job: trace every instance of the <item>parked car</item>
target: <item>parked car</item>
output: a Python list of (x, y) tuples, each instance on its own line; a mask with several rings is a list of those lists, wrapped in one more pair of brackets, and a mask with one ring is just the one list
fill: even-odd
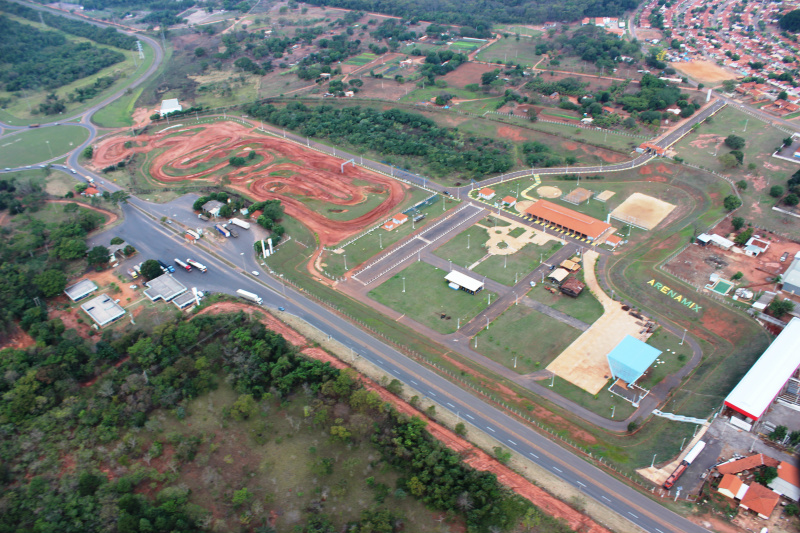
[(787, 259), (789, 255), (789, 253), (788, 252), (784, 252), (780, 259), (780, 262), (785, 262)]

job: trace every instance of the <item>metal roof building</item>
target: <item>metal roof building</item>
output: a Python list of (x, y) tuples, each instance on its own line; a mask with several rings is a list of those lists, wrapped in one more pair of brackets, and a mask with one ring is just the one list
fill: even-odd
[(780, 394), (800, 366), (800, 318), (793, 318), (725, 399), (724, 405), (750, 419), (757, 420), (763, 415), (771, 404)]
[(457, 289), (462, 289), (469, 293), (474, 294), (483, 289), (484, 287), (484, 283), (467, 275), (457, 271), (452, 271), (445, 276), (445, 280), (449, 282), (450, 286)]
[(162, 101), (160, 111), (162, 117), (169, 113), (177, 111), (182, 111), (182, 107), (179, 103), (178, 99), (168, 99)]
[(66, 288), (64, 292), (72, 301), (76, 302), (88, 296), (98, 288), (95, 283), (87, 279), (83, 279), (71, 286)]
[(98, 326), (102, 327), (122, 317), (126, 312), (117, 302), (106, 294), (102, 294), (92, 299), (81, 305), (82, 310), (87, 313)]
[(798, 252), (787, 270), (782, 277), (783, 283), (782, 290), (795, 294), (800, 294), (800, 252)]
[(656, 348), (645, 343), (629, 335), (627, 335), (607, 356), (610, 369), (614, 378), (623, 380), (627, 383), (633, 383), (641, 377), (662, 352)]
[(187, 288), (169, 274), (164, 274), (146, 283), (148, 287), (143, 293), (154, 302), (160, 298), (168, 302), (187, 291)]

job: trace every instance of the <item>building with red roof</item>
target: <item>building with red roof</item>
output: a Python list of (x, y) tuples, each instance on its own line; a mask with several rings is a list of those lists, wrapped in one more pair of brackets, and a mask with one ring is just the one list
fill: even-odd
[(478, 195), (479, 197), (488, 201), (493, 199), (494, 198), (496, 194), (494, 190), (489, 188), (484, 188), (479, 191)]
[(747, 491), (742, 498), (740, 503), (740, 507), (755, 512), (760, 517), (767, 520), (778, 503), (780, 498), (778, 494), (766, 487), (757, 483), (753, 483), (749, 487)]
[(720, 482), (717, 490), (725, 496), (732, 499), (737, 497), (739, 495), (739, 491), (743, 488), (744, 484), (737, 476), (730, 474), (725, 474)]
[(507, 206), (512, 207), (517, 203), (517, 199), (513, 197), (509, 196), (507, 196), (502, 199), (501, 204)]
[(762, 454), (756, 454), (745, 458), (725, 463), (717, 466), (717, 471), (722, 474), (736, 474), (748, 470), (752, 470), (758, 467), (763, 466), (777, 467), (779, 463), (776, 459)]
[(595, 240), (605, 233), (611, 228), (610, 224), (604, 222), (589, 216), (551, 202), (544, 200), (538, 200), (527, 209), (526, 208), (525, 213), (535, 220), (539, 220), (560, 229), (563, 229), (576, 234), (589, 240)]
[(769, 483), (769, 487), (779, 494), (794, 501), (800, 501), (800, 469), (786, 461), (782, 461), (777, 468), (779, 476)]

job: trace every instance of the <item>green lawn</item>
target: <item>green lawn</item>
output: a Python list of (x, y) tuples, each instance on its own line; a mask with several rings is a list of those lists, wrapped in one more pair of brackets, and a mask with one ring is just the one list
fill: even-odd
[(535, 269), (540, 263), (540, 259), (546, 260), (561, 247), (560, 243), (551, 241), (545, 246), (528, 243), (517, 252), (508, 256), (494, 255), (479, 264), (473, 271), (477, 274), (484, 275), (504, 285), (511, 286)]
[[(440, 333), (447, 334), (457, 331), (459, 320), (462, 326), (488, 306), (488, 298), (496, 299), (496, 294), (485, 291), (472, 295), (462, 290), (452, 290), (444, 279), (446, 272), (423, 262), (413, 262), (410, 266), (376, 288), (369, 292), (369, 296), (379, 302)], [(402, 292), (405, 283), (406, 293)]]
[(658, 328), (646, 343), (651, 345), (662, 351), (658, 358), (662, 363), (654, 363), (647, 371), (643, 377), (639, 379), (638, 384), (644, 388), (650, 390), (667, 376), (676, 372), (685, 365), (687, 361), (691, 358), (691, 348), (688, 343), (681, 344), (681, 337), (671, 334), (662, 328)]
[[(521, 304), (516, 306), (512, 306), (490, 325), (489, 329), (483, 329), (478, 335), (476, 351), (523, 375), (543, 369), (583, 332), (556, 320)], [(474, 339), (469, 346), (475, 347)], [(517, 366), (514, 368), (515, 356)]]
[(351, 65), (363, 66), (376, 59), (378, 56), (372, 53), (364, 52), (347, 60), (344, 64)]
[[(515, 25), (509, 24), (497, 24), (493, 26), (493, 31), (498, 33), (502, 33), (506, 32), (514, 34), (515, 33), (532, 37), (536, 37), (541, 35), (544, 33), (542, 31), (536, 30), (522, 26)], [(509, 39), (513, 38), (513, 36), (510, 36)]]
[(12, 135), (7, 135), (0, 137), (0, 164), (4, 167), (16, 167), (35, 164), (52, 159), (75, 149), (88, 138), (88, 131), (83, 127), (62, 125), (49, 127), (35, 128)]
[(539, 38), (521, 37), (518, 41), (513, 35), (508, 38), (503, 38), (483, 50), (477, 55), (477, 59), (481, 61), (493, 62), (500, 61), (504, 63), (510, 61), (525, 67), (532, 67), (543, 57), (535, 54), (535, 48), (537, 43), (541, 42)]
[(478, 225), (473, 225), (460, 233), (433, 252), (439, 257), (453, 262), (458, 265), (466, 268), (486, 255), (487, 251), (485, 245), (488, 241), (489, 237), (488, 229)]
[(63, 197), (67, 192), (74, 191), (74, 187), (77, 182), (74, 175), (64, 172), (51, 169), (48, 174), (48, 169), (35, 168), (33, 169), (0, 174), (0, 179), (7, 180), (13, 179), (16, 185), (24, 184), (36, 186), (44, 190), (49, 194), (55, 197)]
[(448, 94), (456, 98), (463, 99), (473, 99), (482, 97), (482, 93), (475, 93), (466, 90), (453, 87), (440, 88), (426, 84), (425, 88), (419, 88), (401, 97), (399, 102), (409, 102), (428, 101), (442, 94)]
[(580, 320), (588, 324), (594, 323), (603, 313), (603, 308), (599, 301), (587, 290), (584, 290), (579, 297), (575, 298), (565, 295), (560, 292), (553, 294), (546, 290), (542, 284), (537, 284), (537, 286), (529, 291), (528, 296), (532, 299)]

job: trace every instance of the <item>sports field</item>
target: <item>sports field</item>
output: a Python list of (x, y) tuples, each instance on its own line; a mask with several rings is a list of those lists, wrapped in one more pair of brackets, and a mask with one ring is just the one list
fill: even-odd
[(34, 164), (54, 159), (80, 146), (88, 137), (88, 130), (82, 127), (76, 126), (61, 125), (31, 129), (12, 135), (5, 135), (0, 138), (0, 166), (5, 167), (16, 167)]
[[(405, 269), (368, 293), (371, 298), (440, 333), (447, 334), (457, 331), (459, 320), (462, 326), (488, 306), (488, 298), (496, 299), (496, 295), (485, 290), (473, 295), (461, 290), (452, 290), (444, 279), (446, 272), (423, 262), (414, 262)], [(406, 292), (403, 292), (404, 284)]]
[(364, 52), (347, 60), (344, 64), (349, 65), (363, 66), (376, 59), (378, 56), (372, 53)]
[[(489, 329), (483, 329), (477, 336), (477, 348), (474, 341), (469, 345), (480, 353), (521, 374), (526, 374), (544, 369), (550, 362), (580, 335), (581, 331), (526, 306), (519, 304), (511, 307), (490, 325)], [(513, 367), (516, 357), (516, 368)]]
[(476, 58), (481, 61), (493, 62), (500, 61), (504, 63), (510, 61), (525, 67), (531, 67), (538, 63), (542, 56), (536, 55), (535, 50), (536, 44), (541, 41), (537, 38), (525, 37), (520, 37), (518, 41), (513, 35), (507, 38), (503, 38), (497, 41), (479, 53)]

